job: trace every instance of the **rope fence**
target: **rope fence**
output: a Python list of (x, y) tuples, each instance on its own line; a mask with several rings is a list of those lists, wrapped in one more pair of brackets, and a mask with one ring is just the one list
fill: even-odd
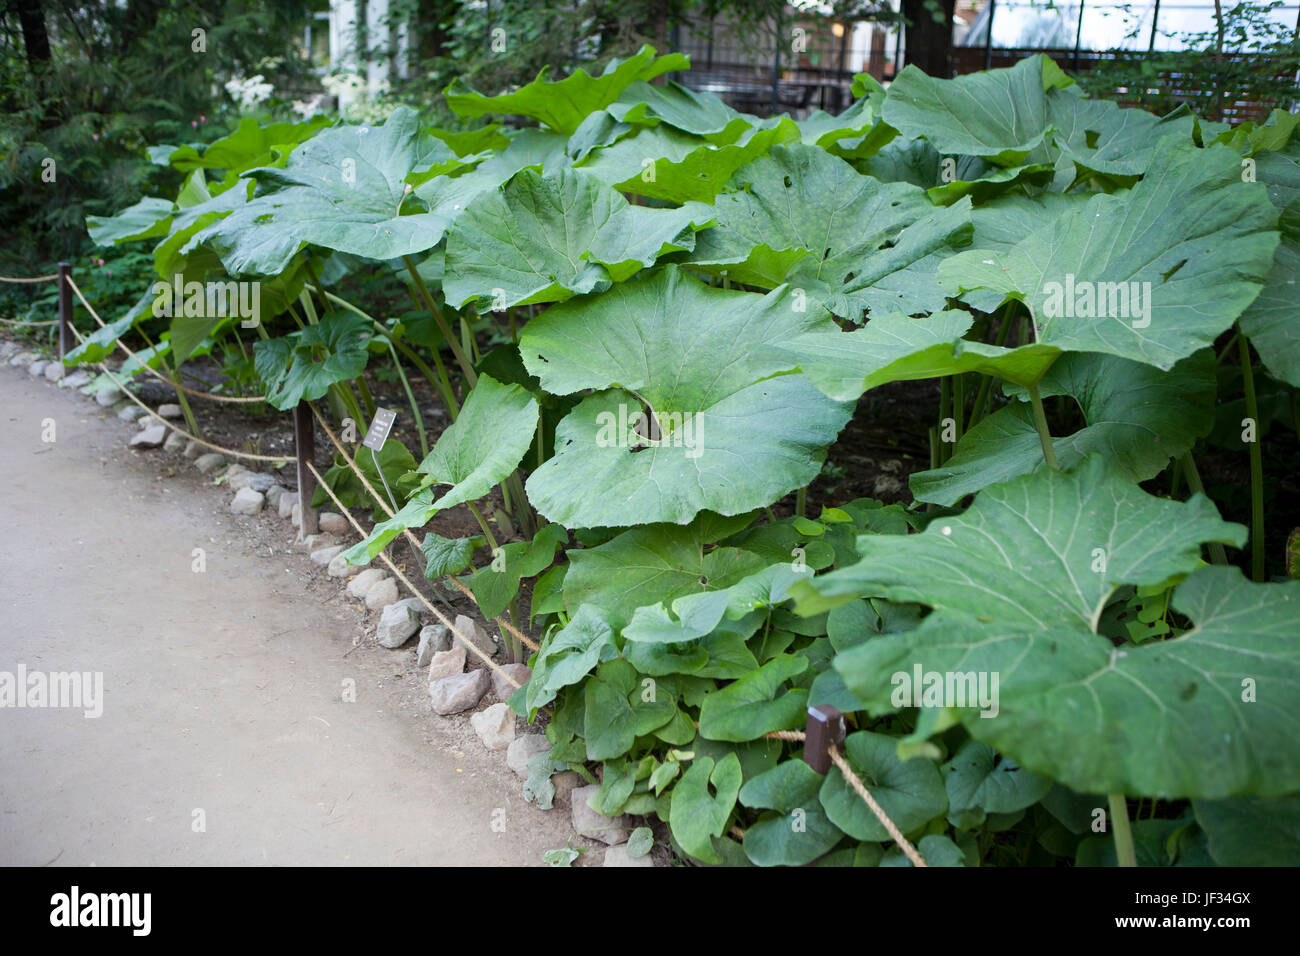
[[(809, 708), (806, 731), (775, 731), (762, 735), (766, 738), (804, 744), (804, 760), (820, 773), (826, 773), (832, 763), (915, 867), (927, 867), (927, 863), (875, 799), (841, 751), (846, 734), (843, 714), (831, 706)], [(457, 640), (516, 691), (523, 686), (471, 640), (417, 588), (386, 552), (380, 552), (378, 556), (392, 573)], [(142, 408), (146, 414), (182, 437), (221, 454), (250, 461), (287, 462), (290, 457), (261, 455), (224, 448), (196, 436), (163, 417), (134, 395), (104, 362), (87, 363), (103, 372), (127, 398)], [(304, 457), (304, 445), (315, 448), (313, 442), (299, 434), (297, 454), (301, 475), (309, 472), (362, 541), (369, 534), (345, 506), (309, 457)], [(315, 419), (372, 499), (390, 519), (395, 514), (366, 477), (318, 409), (305, 402)], [(251, 397), (217, 396), (178, 385), (150, 367), (118, 339), (116, 345), (143, 368), (170, 385), (192, 395), (216, 401), (232, 403), (265, 402), (265, 396)], [(81, 344), (88, 340), (70, 324), (70, 303), (61, 299), (59, 320), (32, 322), (0, 319), (0, 323), (30, 326), (62, 325)], [(539, 645), (508, 621), (498, 616), (493, 622), (532, 651), (539, 651)], [(102, 329), (106, 325), (62, 265), (62, 278)], [(0, 283), (36, 283), (60, 279), (60, 273), (45, 276), (25, 278), (0, 276)], [(303, 480), (298, 481), (303, 530), (311, 504)], [(449, 581), (482, 610), (472, 591), (452, 574), (439, 580)], [(401, 533), (418, 552), (421, 544), (408, 527)], [(543, 707), (539, 711), (549, 716), (551, 711)]]

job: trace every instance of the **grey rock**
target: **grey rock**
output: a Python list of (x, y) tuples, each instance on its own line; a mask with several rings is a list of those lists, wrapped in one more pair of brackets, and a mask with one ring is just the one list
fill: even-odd
[(9, 364), (14, 366), (23, 365), (28, 365), (39, 358), (38, 353), (27, 351), (21, 351), (10, 358)]
[(284, 487), (278, 484), (273, 484), (263, 492), (268, 506), (278, 511), (281, 496), (287, 491)]
[(365, 604), (368, 610), (379, 610), (397, 602), (399, 596), (395, 579), (387, 578), (372, 586), (367, 592), (365, 598)]
[(170, 431), (164, 445), (164, 450), (171, 452), (179, 451), (186, 447), (189, 440), (176, 431)]
[(387, 605), (382, 612), (376, 633), (377, 642), (388, 648), (401, 648), (419, 628), (419, 617), (404, 601)]
[(194, 465), (202, 474), (206, 475), (211, 473), (225, 463), (224, 457), (217, 453), (206, 453), (195, 459)]
[(60, 379), (59, 384), (61, 388), (75, 389), (80, 388), (90, 383), (93, 377), (86, 369), (76, 369), (75, 371), (71, 371)]
[(293, 507), (298, 504), (299, 492), (286, 492), (281, 495), (278, 505), (278, 513), (280, 518), (286, 519), (291, 517)]
[(157, 414), (161, 417), (167, 419), (180, 419), (183, 414), (182, 407), (178, 404), (169, 404), (161, 404), (157, 409)]
[(443, 715), (461, 713), (476, 706), (490, 686), (490, 680), (484, 670), (480, 669), (444, 678), (430, 685), (430, 694), (434, 712)]
[(434, 654), (430, 663), (427, 677), (431, 690), (434, 684), (441, 680), (464, 672), (467, 652), (463, 646)]
[(420, 632), (417, 654), (417, 667), (424, 667), (428, 665), (435, 654), (449, 649), (451, 644), (450, 630), (444, 625), (436, 624), (423, 627)]
[(271, 488), (276, 485), (276, 478), (269, 474), (252, 472), (245, 470), (231, 476), (227, 476), (226, 485), (235, 490), (247, 487), (264, 494)]
[[(491, 635), (487, 633), (479, 622), (469, 616), (461, 614), (455, 618), (455, 631), (462, 635), (489, 657), (493, 656), (497, 650), (495, 642)], [(457, 644), (461, 643), (461, 638), (453, 636), (453, 642)]]
[(600, 786), (596, 784), (577, 788), (571, 792), (571, 810), (573, 829), (581, 835), (597, 840), (610, 846), (625, 843), (630, 835), (630, 821), (626, 814), (611, 818), (598, 813), (588, 805), (588, 800), (599, 792)]
[(387, 576), (383, 570), (376, 568), (369, 568), (362, 571), (351, 580), (347, 587), (347, 593), (354, 598), (363, 599), (371, 587), (384, 580)]
[(58, 381), (65, 375), (67, 367), (60, 361), (55, 360), (49, 363), (44, 370), (44, 376), (47, 380), (54, 381)]
[(117, 412), (117, 417), (125, 421), (134, 421), (142, 417), (147, 417), (147, 411), (134, 403), (126, 402)]
[(29, 375), (33, 377), (38, 377), (43, 375), (45, 368), (48, 364), (47, 360), (39, 359), (29, 363), (27, 370)]
[(339, 543), (332, 535), (322, 534), (307, 535), (299, 543), (303, 551), (312, 552), (324, 548), (331, 547)]
[(332, 577), (349, 578), (362, 572), (362, 567), (348, 564), (344, 559), (342, 549), (329, 563), (327, 570), (328, 575)]
[(96, 393), (95, 400), (101, 407), (107, 408), (112, 406), (122, 399), (123, 394), (119, 389), (114, 386), (102, 390)]
[(496, 703), (471, 716), (470, 721), (472, 727), (482, 743), (490, 751), (506, 750), (515, 736), (515, 715), (505, 703)]
[(130, 447), (137, 448), (156, 448), (162, 445), (166, 437), (167, 430), (164, 425), (158, 424), (144, 428), (129, 440)]
[(328, 547), (317, 549), (310, 553), (310, 560), (314, 563), (324, 566), (328, 566), (334, 558), (340, 555), (345, 550), (345, 546), (341, 545), (334, 545)]
[(344, 517), (340, 514), (328, 511), (321, 511), (318, 516), (319, 529), (323, 532), (339, 534), (346, 533), (349, 527), (348, 523)]
[(515, 738), (508, 746), (506, 757), (507, 766), (517, 775), (524, 778), (528, 776), (528, 764), (532, 758), (551, 749), (551, 744), (543, 734), (529, 733)]
[(198, 458), (203, 452), (203, 446), (196, 441), (190, 439), (183, 452), (183, 457), (190, 460)]
[(264, 503), (264, 498), (260, 493), (245, 488), (239, 490), (235, 495), (230, 507), (231, 513), (243, 515), (255, 515), (261, 511)]
[(638, 857), (629, 857), (626, 845), (614, 845), (608, 847), (605, 852), (602, 867), (654, 867), (653, 860), (649, 854)]
[[(508, 683), (502, 673), (493, 671), (492, 676), (494, 697), (500, 701), (506, 701), (516, 692), (516, 688)], [(531, 670), (527, 665), (520, 663), (502, 664), (501, 671), (508, 675), (522, 687), (526, 684), (531, 675)]]

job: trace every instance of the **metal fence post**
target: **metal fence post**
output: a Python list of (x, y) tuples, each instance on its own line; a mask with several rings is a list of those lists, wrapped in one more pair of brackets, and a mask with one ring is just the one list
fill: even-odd
[(59, 356), (61, 363), (73, 346), (72, 325), (72, 316), (73, 308), (71, 287), (69, 283), (71, 268), (69, 263), (61, 261), (58, 265), (58, 279), (59, 287), (58, 294), (59, 326)]
[(319, 531), (318, 514), (310, 504), (316, 487), (315, 477), (307, 466), (307, 462), (313, 462), (315, 455), (315, 438), (313, 414), (309, 402), (303, 400), (296, 405), (293, 413), (300, 515), (300, 536), (304, 538)]

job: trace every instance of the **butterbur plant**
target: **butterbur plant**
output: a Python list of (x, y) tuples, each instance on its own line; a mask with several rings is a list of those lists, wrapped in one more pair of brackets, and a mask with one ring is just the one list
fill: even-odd
[[(545, 720), (550, 753), (534, 760), (525, 795), (549, 806), (549, 774), (571, 768), (599, 784), (592, 809), (661, 820), (679, 858), (703, 865), (908, 865), (908, 858), (837, 770), (821, 776), (779, 732), (803, 729), (809, 707), (832, 705), (849, 716), (843, 756), (928, 866), (1297, 863), (1295, 846), (1267, 834), (1300, 826), (1300, 582), (1285, 502), (1266, 502), (1265, 439), (1286, 455), (1300, 376), (1300, 143), (1293, 114), (1231, 128), (1180, 108), (1162, 117), (1088, 98), (1049, 58), (945, 81), (908, 66), (886, 91), (864, 76), (844, 114), (759, 120), (682, 85), (647, 82), (689, 64), (646, 49), (594, 76), (547, 77), (498, 98), (455, 84), (446, 102), (464, 117), (513, 116), (524, 124), (454, 132), (426, 126), (406, 107), (380, 125), (258, 124), (171, 164), (200, 172), (175, 199), (151, 199), (94, 228), (101, 237), (156, 237), (159, 269), (254, 278), (278, 293), (257, 332), (255, 369), (276, 408), (321, 400), (361, 421), (372, 411), (364, 371), (391, 363), (418, 418), (417, 389), (437, 397), (450, 423), (416, 454), (397, 444), (357, 464), (395, 492), (394, 508), (372, 500), (340, 457), (325, 479), (346, 503), (368, 506), (379, 523), (345, 558), (364, 565), (407, 532), (419, 534), (428, 577), (459, 576), (489, 618), (505, 614), (540, 640), (515, 710)], [(856, 416), (879, 414), (867, 393), (900, 382), (930, 382), (936, 401), (929, 467), (910, 475), (911, 502), (809, 499), (828, 456)], [(388, 270), (404, 283), (412, 309), (395, 320), (340, 291), (360, 268)], [(1196, 462), (1231, 455), (1248, 476), (1250, 504), (1225, 521)], [(465, 508), (482, 534), (447, 538), (429, 526), (441, 512)]]

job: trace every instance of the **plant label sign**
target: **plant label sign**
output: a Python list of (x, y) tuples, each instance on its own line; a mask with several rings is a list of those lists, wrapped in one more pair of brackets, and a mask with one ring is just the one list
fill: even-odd
[(366, 447), (377, 453), (382, 450), (396, 417), (396, 413), (390, 409), (378, 409), (362, 443)]

